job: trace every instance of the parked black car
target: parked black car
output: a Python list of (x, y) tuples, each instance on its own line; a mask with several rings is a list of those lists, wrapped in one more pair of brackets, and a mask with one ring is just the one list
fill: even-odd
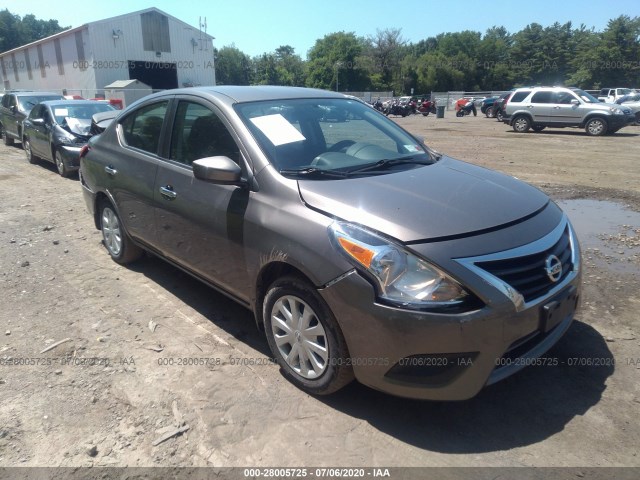
[(487, 98), (483, 100), (480, 107), (481, 113), (485, 114), (488, 118), (493, 118), (493, 111), (491, 108), (494, 104), (498, 97), (499, 96), (493, 96)]
[(99, 113), (115, 111), (113, 107), (108, 104), (89, 100), (85, 101), (77, 100), (44, 101), (35, 106), (23, 123), (23, 131), (22, 142), (28, 160), (32, 164), (39, 158), (54, 162), (60, 175), (67, 176), (79, 168), (79, 152), (91, 136), (91, 128), (92, 116)]
[(491, 118), (496, 118), (499, 122), (503, 122), (504, 106), (506, 102), (513, 92), (513, 90), (504, 93), (497, 98), (494, 103), (491, 107), (491, 113), (486, 115)]
[(22, 141), (22, 125), (24, 120), (35, 105), (42, 101), (53, 100), (63, 100), (64, 96), (51, 92), (15, 91), (5, 93), (2, 99), (0, 109), (0, 132), (4, 140), (5, 145), (11, 145), (16, 141)]

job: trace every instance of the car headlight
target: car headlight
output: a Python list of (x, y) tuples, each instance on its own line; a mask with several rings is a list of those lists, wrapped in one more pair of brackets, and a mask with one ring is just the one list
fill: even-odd
[(620, 108), (611, 107), (610, 110), (612, 114), (617, 115), (624, 115), (624, 111)]
[(438, 268), (388, 240), (354, 225), (342, 222), (334, 222), (328, 229), (335, 247), (360, 269), (365, 271), (376, 283), (379, 297), (395, 305), (411, 308), (435, 308), (451, 306), (460, 306), (471, 296), (460, 284)]
[(73, 145), (75, 141), (75, 137), (70, 136), (64, 133), (58, 132), (54, 134), (54, 139), (57, 144), (66, 145)]

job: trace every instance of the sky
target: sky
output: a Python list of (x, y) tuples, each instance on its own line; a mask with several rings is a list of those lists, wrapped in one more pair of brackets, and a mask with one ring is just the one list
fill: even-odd
[(153, 6), (197, 28), (200, 17), (206, 17), (208, 33), (215, 37), (214, 44), (217, 48), (233, 44), (251, 57), (276, 50), (281, 45), (290, 45), (304, 59), (315, 41), (330, 33), (341, 31), (354, 32), (358, 36), (368, 37), (383, 29), (400, 28), (403, 39), (414, 43), (439, 33), (469, 30), (484, 32), (492, 26), (503, 26), (513, 34), (532, 22), (547, 26), (555, 22), (564, 23), (571, 21), (575, 28), (582, 24), (600, 31), (605, 29), (608, 21), (621, 15), (640, 16), (640, 0), (538, 0), (524, 3), (507, 0), (405, 0), (401, 1), (385, 0), (210, 0), (206, 1), (134, 0), (87, 0), (80, 9), (80, 2), (65, 0), (2, 0), (0, 7), (22, 16), (32, 13), (39, 19), (57, 19), (61, 25), (74, 27), (90, 22), (149, 8)]

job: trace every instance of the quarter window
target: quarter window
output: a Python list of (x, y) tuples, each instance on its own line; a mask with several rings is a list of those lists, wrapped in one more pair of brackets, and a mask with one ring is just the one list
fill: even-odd
[(515, 92), (509, 101), (511, 103), (519, 103), (523, 101), (531, 92), (529, 91), (524, 91), (520, 92)]
[(150, 153), (157, 154), (162, 126), (168, 105), (168, 101), (164, 101), (143, 107), (142, 107), (126, 117), (120, 124), (122, 131), (124, 143), (128, 146), (140, 149)]
[(531, 103), (551, 103), (552, 99), (552, 93), (554, 92), (548, 91), (539, 91), (534, 94), (531, 100)]
[(227, 156), (239, 164), (239, 149), (235, 141), (225, 125), (217, 115), (210, 109), (197, 103), (185, 101), (180, 101), (177, 108), (173, 127), (170, 154), (170, 160), (189, 165), (197, 159), (215, 156)]

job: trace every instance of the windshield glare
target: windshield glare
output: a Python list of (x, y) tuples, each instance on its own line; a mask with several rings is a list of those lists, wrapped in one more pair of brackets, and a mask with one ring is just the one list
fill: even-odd
[[(414, 168), (422, 161), (427, 164), (429, 157), (424, 147), (390, 120), (361, 102), (345, 99), (291, 99), (238, 104), (234, 107), (260, 145), (270, 161), (278, 171), (284, 171), (288, 176), (299, 170), (314, 169), (326, 171), (348, 171), (378, 162), (405, 158), (415, 160), (410, 163), (398, 162), (392, 171), (399, 169)], [(374, 169), (364, 169), (362, 174), (375, 174)]]
[(56, 123), (63, 124), (67, 118), (71, 118), (81, 120), (85, 120), (89, 122), (94, 114), (114, 110), (114, 108), (107, 104), (95, 102), (97, 103), (89, 105), (68, 104), (64, 104), (52, 106), (51, 108), (53, 112)]
[(574, 93), (580, 97), (585, 103), (601, 103), (599, 100), (587, 92), (583, 90), (579, 89), (573, 89)]
[(50, 96), (46, 97), (40, 96), (18, 96), (18, 102), (20, 106), (23, 111), (28, 111), (32, 110), (34, 106), (43, 101), (57, 100), (61, 98), (58, 96)]

